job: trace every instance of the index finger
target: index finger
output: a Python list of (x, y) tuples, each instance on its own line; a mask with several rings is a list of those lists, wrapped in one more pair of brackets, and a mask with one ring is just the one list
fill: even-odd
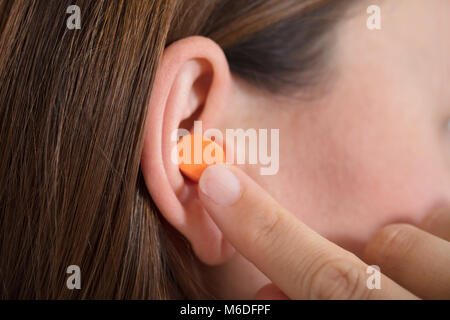
[(199, 196), (205, 209), (234, 247), (260, 270), (291, 298), (296, 299), (408, 299), (417, 297), (382, 275), (382, 288), (378, 290), (370, 290), (366, 284), (368, 266), (354, 255), (324, 238), (309, 228), (279, 204), (262, 188), (237, 168), (215, 165), (207, 168), (203, 173), (199, 182)]

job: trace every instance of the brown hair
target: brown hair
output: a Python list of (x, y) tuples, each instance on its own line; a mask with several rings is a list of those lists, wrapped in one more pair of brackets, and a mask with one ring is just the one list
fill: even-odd
[[(193, 35), (203, 35), (216, 41), (224, 50), (232, 72), (257, 86), (273, 92), (280, 92), (289, 86), (302, 88), (313, 83), (326, 61), (324, 57), (331, 45), (330, 32), (344, 1), (330, 0), (184, 0), (75, 0), (0, 0), (0, 196), (0, 298), (36, 298), (47, 299), (86, 298), (107, 299), (124, 298), (139, 299), (210, 298), (197, 269), (198, 264), (186, 240), (161, 218), (145, 187), (139, 168), (144, 122), (156, 68), (165, 47), (176, 40)], [(66, 286), (66, 268), (70, 265), (81, 266), (82, 290), (68, 290)], [(66, 29), (67, 7), (74, 4), (81, 8), (82, 30)]]

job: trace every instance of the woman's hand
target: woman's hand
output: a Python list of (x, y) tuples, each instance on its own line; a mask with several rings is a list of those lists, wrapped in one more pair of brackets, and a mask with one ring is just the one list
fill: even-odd
[(437, 213), (424, 221), (423, 230), (407, 225), (392, 225), (383, 229), (373, 237), (366, 249), (366, 254), (370, 263), (381, 267), (381, 289), (369, 289), (365, 283), (370, 275), (366, 273), (368, 265), (351, 253), (329, 241), (310, 229), (292, 214), (282, 207), (258, 185), (238, 169), (221, 165), (214, 165), (205, 170), (199, 181), (199, 196), (206, 210), (233, 246), (267, 276), (288, 298), (295, 299), (405, 299), (430, 298), (450, 298), (450, 219), (450, 215), (445, 212)]

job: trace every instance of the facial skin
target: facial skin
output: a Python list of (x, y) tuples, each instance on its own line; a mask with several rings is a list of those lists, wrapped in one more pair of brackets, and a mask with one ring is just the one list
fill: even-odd
[[(255, 108), (248, 113), (258, 115), (255, 119), (245, 118), (237, 126), (280, 128), (280, 172), (271, 177), (261, 176), (249, 169), (253, 178), (266, 187), (285, 206), (320, 233), (357, 252), (372, 233), (382, 225), (396, 221), (418, 223), (429, 210), (450, 200), (449, 158), (448, 151), (450, 142), (448, 130), (450, 94), (445, 85), (449, 81), (450, 65), (447, 58), (450, 51), (450, 40), (440, 35), (450, 24), (449, 3), (444, 1), (417, 1), (397, 2), (382, 7), (383, 22), (381, 31), (368, 31), (364, 26), (366, 16), (359, 16), (343, 24), (338, 33), (339, 43), (334, 56), (338, 71), (330, 90), (322, 99), (311, 102), (293, 101), (267, 101), (267, 106), (261, 107), (260, 103), (247, 104), (247, 108)], [(237, 112), (242, 106), (235, 106)]]
[[(226, 112), (219, 114), (207, 110), (202, 116), (205, 123), (224, 132), (228, 128), (280, 128), (280, 170), (275, 176), (260, 176), (258, 166), (246, 165), (243, 170), (284, 206), (312, 229), (346, 249), (360, 255), (369, 238), (381, 227), (394, 222), (419, 223), (431, 210), (450, 204), (450, 131), (448, 127), (450, 116), (450, 91), (445, 87), (450, 79), (450, 38), (445, 35), (450, 28), (450, 3), (445, 0), (404, 0), (400, 1), (377, 1), (382, 13), (382, 30), (371, 31), (366, 28), (366, 6), (355, 8), (355, 14), (341, 23), (336, 31), (337, 43), (333, 50), (329, 84), (326, 91), (320, 98), (308, 100), (284, 97), (276, 97), (252, 87), (236, 77), (232, 78)], [(269, 280), (236, 252), (219, 265), (205, 267), (205, 273), (212, 289), (219, 298), (249, 298)]]

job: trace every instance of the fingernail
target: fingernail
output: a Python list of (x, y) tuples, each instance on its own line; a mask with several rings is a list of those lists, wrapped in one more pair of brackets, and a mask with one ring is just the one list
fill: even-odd
[(209, 166), (200, 177), (199, 184), (200, 191), (210, 198), (214, 203), (224, 206), (229, 206), (234, 204), (240, 198), (241, 190), (240, 182), (234, 174), (223, 164), (216, 164), (218, 165)]

